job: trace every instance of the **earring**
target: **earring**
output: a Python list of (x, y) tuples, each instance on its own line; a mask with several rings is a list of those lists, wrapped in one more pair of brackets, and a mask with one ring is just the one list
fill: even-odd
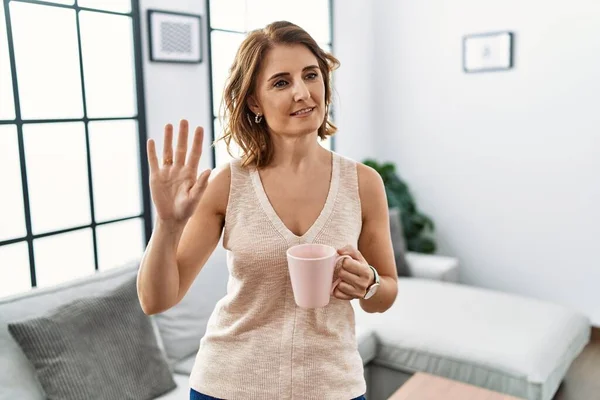
[(262, 114), (258, 113), (257, 115), (256, 113), (255, 119), (255, 123), (258, 124), (262, 121), (263, 117)]

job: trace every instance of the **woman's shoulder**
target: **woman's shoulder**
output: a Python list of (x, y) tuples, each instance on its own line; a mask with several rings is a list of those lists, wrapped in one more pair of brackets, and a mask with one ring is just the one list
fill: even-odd
[(337, 154), (339, 158), (351, 168), (348, 170), (353, 170), (355, 173), (360, 197), (365, 198), (374, 193), (385, 193), (383, 181), (379, 173), (373, 168), (363, 163), (342, 155)]
[(360, 186), (369, 186), (373, 184), (376, 186), (379, 181), (383, 182), (382, 181), (381, 177), (377, 171), (371, 167), (367, 165), (353, 159), (347, 156), (335, 152), (331, 152), (334, 154), (345, 164), (355, 170), (357, 175)]
[(212, 171), (206, 193), (210, 195), (219, 211), (225, 214), (231, 197), (231, 191), (234, 190), (234, 194), (238, 193), (246, 188), (249, 181), (249, 175), (251, 168), (243, 166), (240, 159), (233, 159), (217, 167)]
[(232, 179), (236, 179), (237, 175), (242, 174), (247, 174), (250, 168), (242, 166), (241, 160), (237, 159), (231, 159), (230, 161), (214, 168), (211, 173), (209, 184), (214, 181), (214, 184), (220, 188), (223, 187), (229, 187), (231, 183)]
[(379, 183), (383, 184), (382, 178), (378, 172), (373, 168), (363, 163), (357, 162), (356, 165), (359, 182), (361, 181), (365, 184), (370, 184), (378, 186)]
[(214, 207), (219, 213), (224, 214), (227, 208), (231, 183), (231, 174), (232, 168), (231, 163), (227, 163), (213, 169), (209, 178), (209, 181), (204, 196), (208, 198)]

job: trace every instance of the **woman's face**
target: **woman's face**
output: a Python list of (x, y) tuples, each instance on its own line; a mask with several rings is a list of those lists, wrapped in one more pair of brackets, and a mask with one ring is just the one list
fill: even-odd
[(272, 132), (286, 136), (300, 136), (315, 133), (325, 120), (325, 105), (324, 96), (325, 92), (323, 76), (318, 66), (317, 59), (305, 45), (277, 45), (268, 52), (263, 62), (256, 81), (255, 95), (249, 102), (249, 106), (255, 114), (260, 113), (265, 117), (263, 123), (267, 123)]

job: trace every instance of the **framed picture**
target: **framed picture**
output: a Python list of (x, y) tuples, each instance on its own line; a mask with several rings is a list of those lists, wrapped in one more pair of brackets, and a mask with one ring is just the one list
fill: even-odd
[(157, 62), (186, 63), (198, 63), (202, 62), (202, 46), (201, 23), (201, 16), (190, 14), (149, 9), (147, 12), (147, 22), (149, 38), (149, 49), (150, 61)]
[(491, 33), (467, 35), (463, 39), (463, 68), (466, 73), (508, 70), (513, 67), (513, 32), (496, 32)]

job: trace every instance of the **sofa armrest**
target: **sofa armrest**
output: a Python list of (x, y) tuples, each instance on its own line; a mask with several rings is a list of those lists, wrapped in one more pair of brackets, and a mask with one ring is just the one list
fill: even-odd
[(452, 257), (433, 255), (411, 252), (407, 252), (405, 256), (412, 277), (430, 279), (434, 280), (454, 282), (458, 283), (458, 270), (459, 264), (458, 259)]

